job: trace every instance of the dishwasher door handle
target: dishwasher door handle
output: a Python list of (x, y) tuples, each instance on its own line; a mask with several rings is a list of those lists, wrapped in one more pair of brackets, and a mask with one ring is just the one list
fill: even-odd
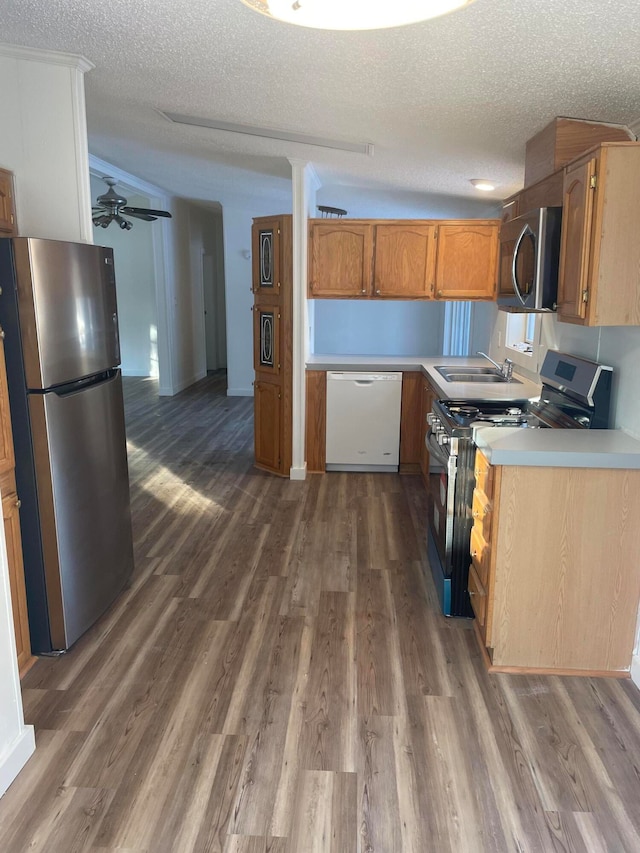
[(370, 379), (372, 380), (354, 380), (355, 384), (361, 386), (368, 386), (373, 384), (374, 380)]

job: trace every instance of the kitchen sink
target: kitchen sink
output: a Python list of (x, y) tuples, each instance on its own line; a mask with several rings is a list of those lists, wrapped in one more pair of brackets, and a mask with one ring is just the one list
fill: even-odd
[(473, 366), (464, 367), (460, 366), (446, 366), (437, 366), (436, 369), (445, 380), (449, 382), (500, 383), (521, 384), (520, 380), (513, 377), (508, 381), (496, 368)]

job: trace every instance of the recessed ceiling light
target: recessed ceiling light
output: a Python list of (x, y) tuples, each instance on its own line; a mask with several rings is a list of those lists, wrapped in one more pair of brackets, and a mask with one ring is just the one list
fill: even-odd
[(471, 179), (470, 181), (473, 186), (477, 189), (481, 191), (491, 191), (495, 189), (495, 185), (491, 182), (485, 179)]
[(407, 25), (440, 16), (471, 4), (475, 0), (240, 0), (254, 10), (277, 20), (306, 27), (331, 30), (372, 30)]

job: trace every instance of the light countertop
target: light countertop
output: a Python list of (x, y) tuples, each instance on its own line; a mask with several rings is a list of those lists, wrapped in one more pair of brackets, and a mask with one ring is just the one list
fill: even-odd
[(613, 468), (640, 469), (640, 442), (621, 430), (579, 430), (510, 428), (504, 427), (480, 427), (473, 430), (475, 443), (493, 465), (513, 466)]
[(325, 355), (319, 354), (310, 356), (306, 363), (307, 369), (333, 371), (419, 371), (427, 376), (436, 389), (441, 398), (475, 400), (498, 400), (535, 399), (539, 397), (541, 385), (514, 373), (514, 381), (501, 383), (477, 382), (448, 382), (435, 370), (436, 366), (489, 366), (489, 362), (481, 357), (464, 357), (442, 356), (432, 358), (405, 356), (353, 355)]

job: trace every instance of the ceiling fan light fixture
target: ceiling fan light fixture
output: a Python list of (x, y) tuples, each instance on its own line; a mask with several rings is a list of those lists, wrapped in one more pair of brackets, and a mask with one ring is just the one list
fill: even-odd
[(490, 181), (486, 179), (471, 179), (470, 182), (477, 190), (488, 192), (495, 189), (495, 184)]
[(246, 6), (271, 18), (288, 23), (316, 29), (352, 31), (382, 29), (407, 25), (438, 17), (470, 5), (475, 0), (377, 0), (304, 0), (241, 0)]

